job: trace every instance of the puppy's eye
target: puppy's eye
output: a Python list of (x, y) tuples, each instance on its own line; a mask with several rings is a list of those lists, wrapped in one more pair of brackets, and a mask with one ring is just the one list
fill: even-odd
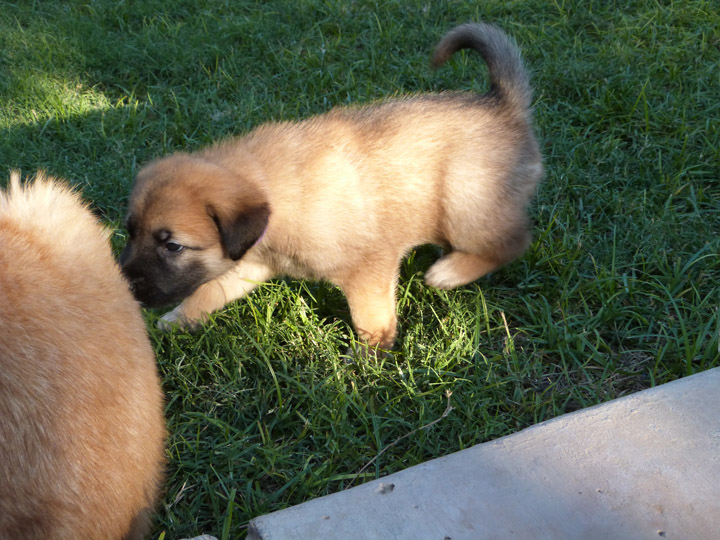
[(177, 253), (183, 250), (184, 246), (175, 242), (167, 242), (165, 245), (166, 250), (173, 253)]

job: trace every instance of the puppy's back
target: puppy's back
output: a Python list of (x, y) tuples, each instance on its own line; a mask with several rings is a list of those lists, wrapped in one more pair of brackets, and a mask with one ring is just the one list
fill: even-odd
[(7, 193), (0, 196), (0, 457), (0, 538), (46, 539), (81, 538), (141, 538), (146, 534), (162, 477), (165, 431), (162, 413), (162, 398), (153, 355), (138, 308), (113, 259), (106, 234), (73, 192), (57, 183), (40, 178), (28, 187), (21, 187), (16, 174)]

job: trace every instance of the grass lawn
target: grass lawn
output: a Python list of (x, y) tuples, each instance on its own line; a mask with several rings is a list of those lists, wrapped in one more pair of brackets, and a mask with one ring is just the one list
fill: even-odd
[[(220, 0), (71, 1), (0, 2), (0, 169), (4, 183), (12, 167), (30, 174), (40, 167), (77, 185), (115, 232), (115, 248), (125, 243), (122, 219), (132, 178), (139, 166), (167, 152), (196, 149), (269, 120), (303, 118), (334, 107), (406, 92), (486, 88), (485, 68), (475, 55), (462, 53), (436, 73), (428, 68), (429, 51), (449, 27), (470, 20), (494, 21), (515, 37), (533, 74), (537, 126), (548, 170), (533, 207), (536, 238), (525, 257), (476, 283), (445, 293), (423, 285), (422, 275), (438, 254), (434, 247), (417, 248), (403, 265), (398, 307), (400, 334), (395, 353), (377, 362), (347, 363), (342, 355), (352, 334), (347, 304), (338, 290), (324, 283), (276, 280), (221, 311), (198, 334), (161, 334), (153, 329), (160, 312), (145, 313), (166, 391), (169, 429), (167, 486), (152, 538), (174, 539), (206, 532), (221, 538), (243, 538), (249, 519), (514, 432), (549, 418), (719, 365), (720, 317), (720, 17), (715, 2), (701, 0), (604, 2), (573, 0), (422, 1)], [(449, 401), (453, 411), (428, 429), (417, 429), (441, 417)]]

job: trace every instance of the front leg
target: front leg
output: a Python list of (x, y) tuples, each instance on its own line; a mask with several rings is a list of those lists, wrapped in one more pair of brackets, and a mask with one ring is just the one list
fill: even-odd
[(383, 349), (390, 349), (394, 345), (397, 323), (395, 293), (397, 285), (399, 263), (389, 263), (387, 264), (361, 269), (336, 281), (345, 294), (350, 308), (352, 320), (356, 331), (363, 341), (370, 347), (379, 347)]
[(263, 263), (240, 261), (235, 267), (219, 277), (203, 284), (191, 295), (183, 300), (176, 308), (162, 316), (157, 325), (160, 330), (170, 330), (174, 325), (191, 331), (207, 320), (207, 316), (232, 301), (241, 298), (250, 292), (260, 284), (274, 277), (275, 273), (270, 267)]

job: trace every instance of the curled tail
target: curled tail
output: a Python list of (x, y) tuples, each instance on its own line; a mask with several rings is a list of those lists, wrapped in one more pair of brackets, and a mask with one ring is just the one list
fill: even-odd
[(524, 67), (520, 52), (517, 46), (511, 38), (496, 26), (484, 23), (468, 23), (456, 27), (449, 31), (437, 45), (432, 58), (432, 66), (436, 68), (440, 67), (457, 51), (463, 49), (472, 49), (480, 53), (488, 66), (491, 86), (489, 91), (518, 112), (524, 113), (529, 110), (532, 94), (529, 82), (529, 75)]

